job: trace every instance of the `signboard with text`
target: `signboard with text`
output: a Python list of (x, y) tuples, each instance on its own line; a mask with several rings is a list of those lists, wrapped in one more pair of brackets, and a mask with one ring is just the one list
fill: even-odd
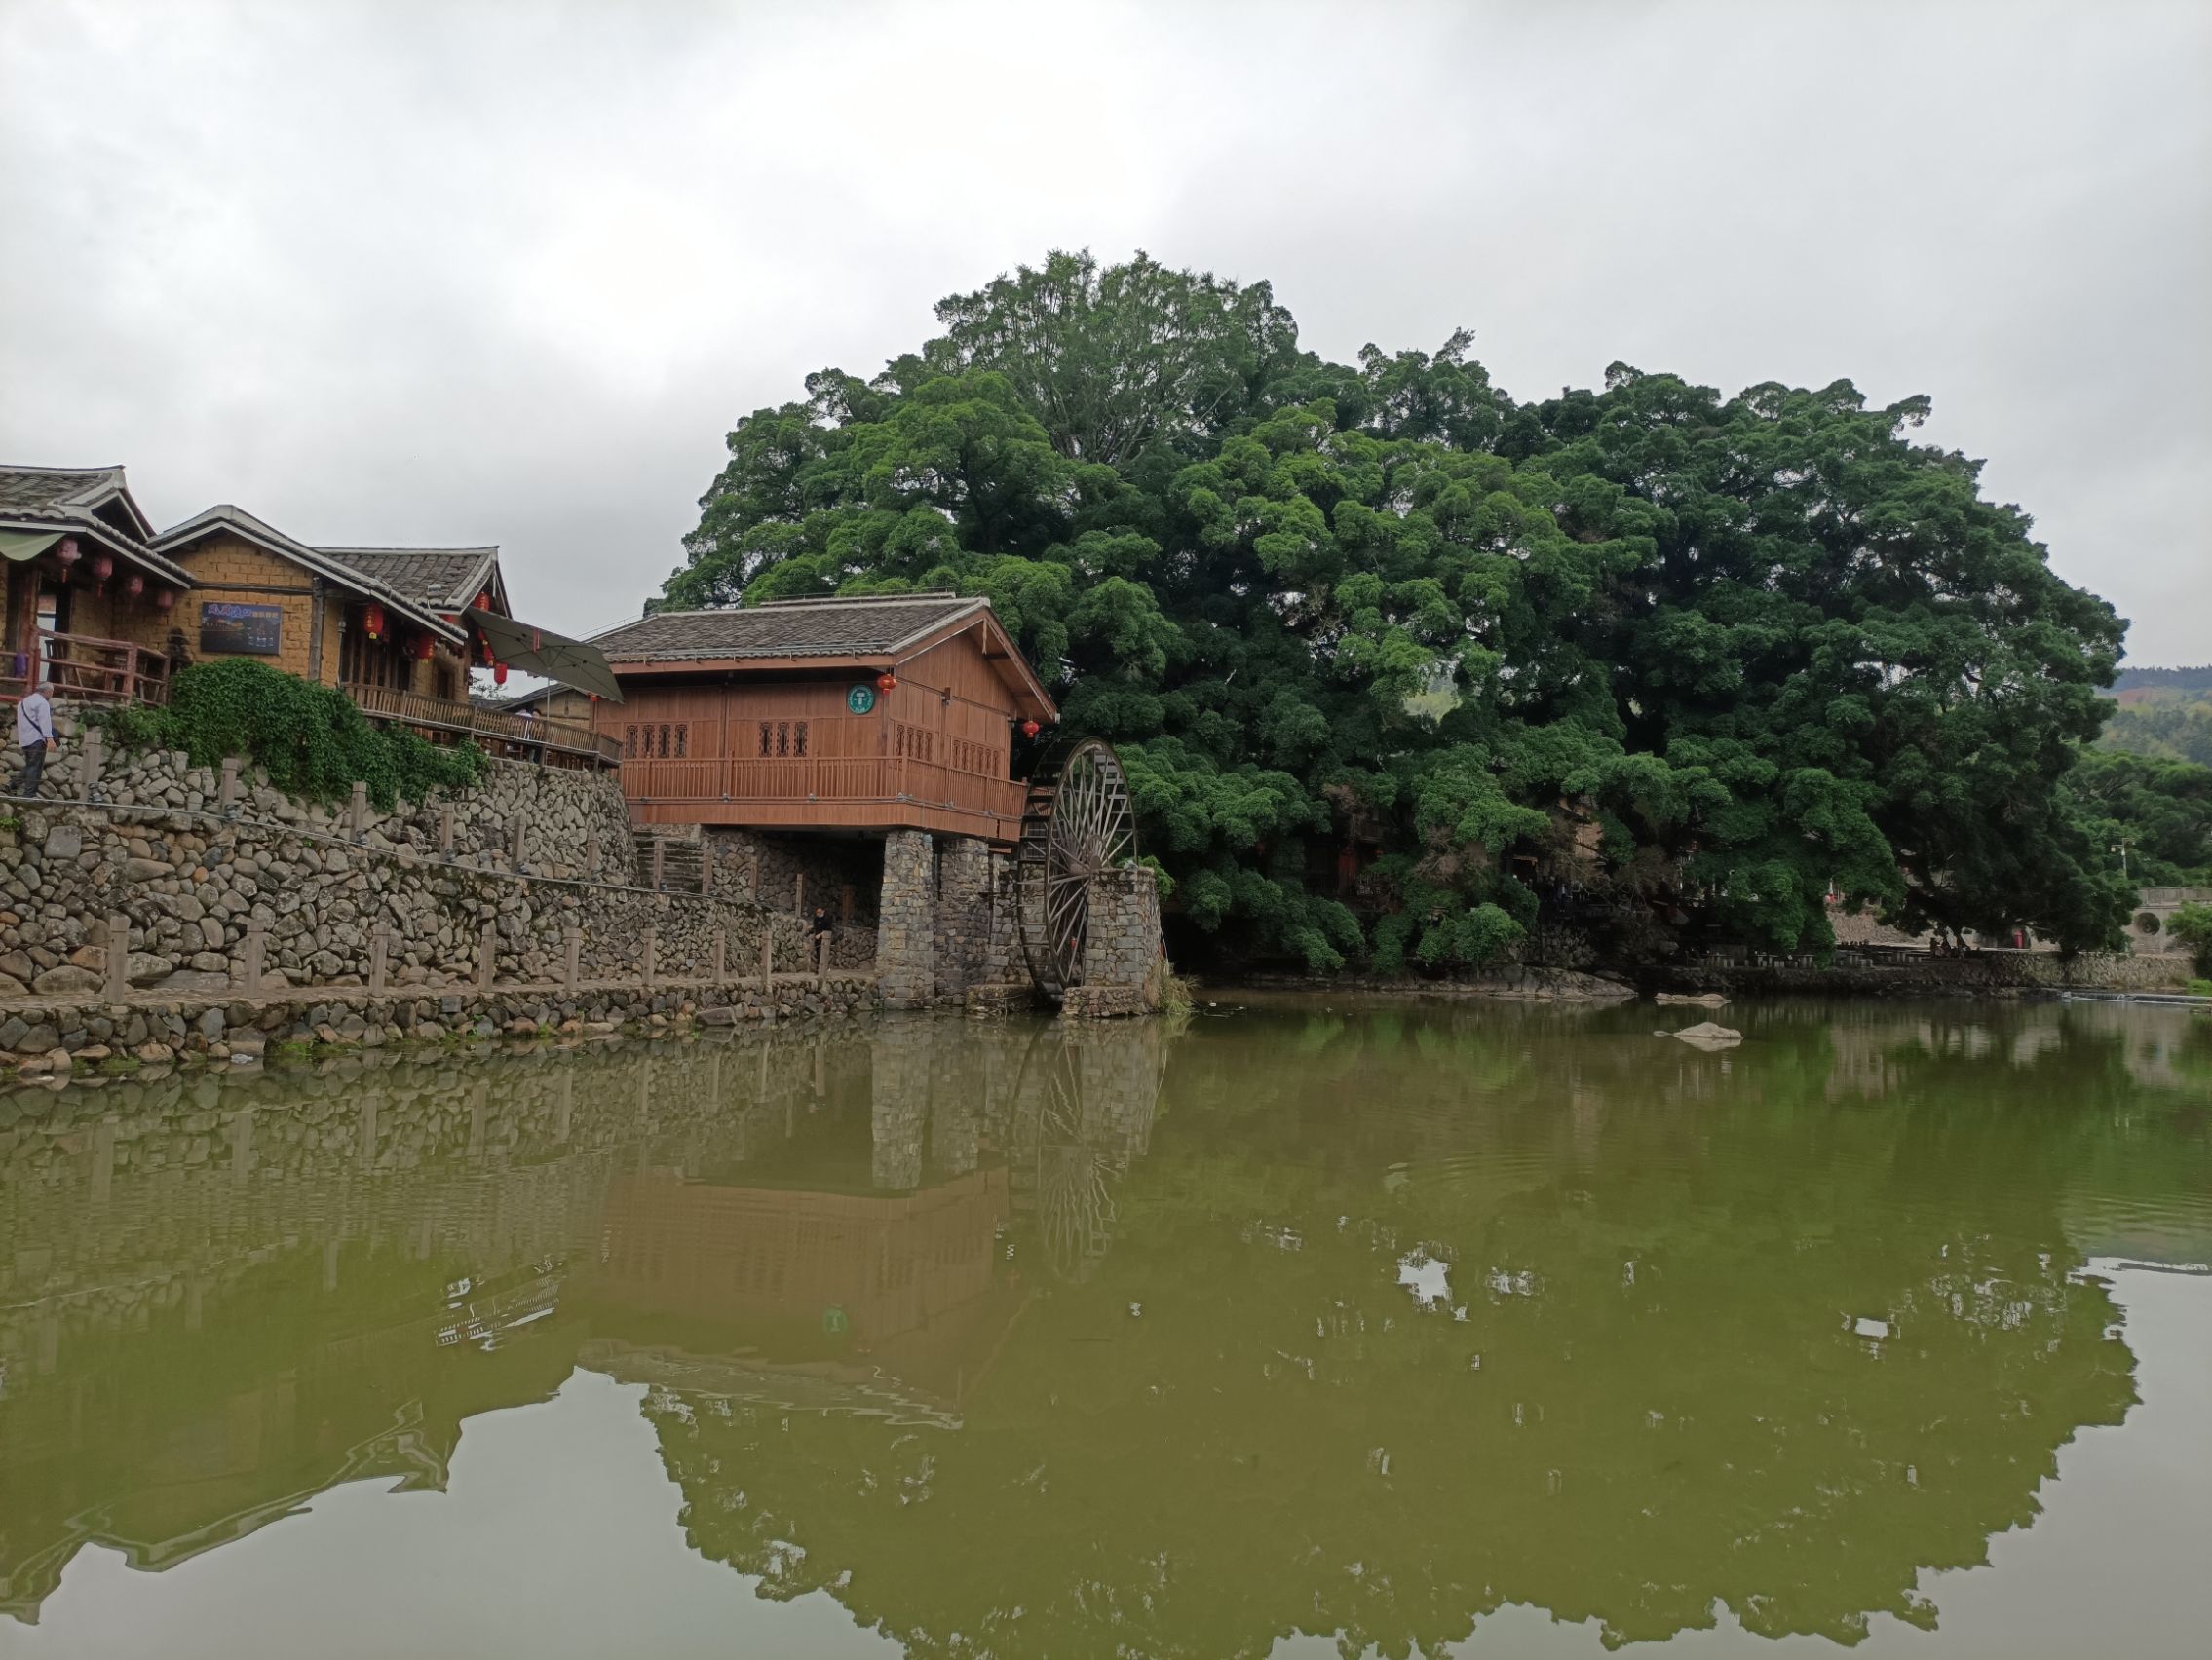
[(202, 606), (199, 648), (203, 655), (280, 655), (284, 610), (282, 606), (210, 602)]

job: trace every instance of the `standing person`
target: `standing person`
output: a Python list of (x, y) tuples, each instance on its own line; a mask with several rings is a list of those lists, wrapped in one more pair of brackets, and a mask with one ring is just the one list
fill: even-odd
[(16, 717), (16, 739), (23, 754), (24, 764), (10, 792), (15, 795), (34, 797), (38, 794), (47, 753), (56, 741), (52, 706), (42, 688), (33, 684), (19, 702)]
[(825, 972), (828, 964), (828, 953), (834, 925), (825, 907), (819, 904), (814, 910), (811, 922), (811, 934), (816, 954), (817, 972)]

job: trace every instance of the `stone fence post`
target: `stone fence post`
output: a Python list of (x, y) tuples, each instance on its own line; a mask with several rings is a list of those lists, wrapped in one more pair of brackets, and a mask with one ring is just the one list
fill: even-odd
[(727, 935), (718, 929), (713, 940), (711, 963), (711, 977), (718, 984), (726, 977)]
[(120, 1001), (126, 999), (130, 991), (129, 970), (129, 918), (121, 914), (111, 914), (107, 920), (107, 938), (105, 967), (105, 995), (110, 1001)]
[(367, 787), (364, 781), (357, 781), (353, 784), (349, 808), (349, 833), (358, 842), (363, 838), (367, 829), (368, 811)]
[(601, 864), (601, 842), (599, 836), (591, 835), (587, 838), (585, 846), (585, 869), (588, 876), (594, 878), (600, 876)]
[(385, 991), (391, 935), (389, 927), (381, 924), (371, 931), (368, 987), (371, 995), (380, 995)]
[(525, 818), (518, 814), (510, 821), (510, 856), (512, 868), (519, 874), (525, 867), (527, 849), (527, 827)]
[(647, 987), (654, 986), (656, 978), (657, 930), (651, 927), (643, 930), (641, 937), (641, 975), (643, 984)]
[(455, 830), (455, 814), (451, 801), (441, 804), (439, 819), (439, 841), (440, 854), (450, 856), (453, 850)]
[(764, 920), (760, 958), (761, 984), (764, 995), (771, 993), (773, 985), (773, 932)]
[(259, 918), (248, 919), (243, 953), (243, 991), (248, 996), (258, 996), (261, 990), (266, 949), (266, 925)]
[(564, 953), (563, 986), (566, 993), (574, 995), (579, 988), (582, 939), (582, 928), (571, 924), (563, 929)]
[(649, 885), (655, 892), (661, 891), (665, 886), (666, 839), (656, 836), (653, 840)]
[(480, 991), (487, 995), (493, 990), (497, 964), (497, 922), (487, 922), (482, 925), (478, 963), (478, 982)]
[(80, 744), (83, 775), (81, 794), (85, 800), (98, 800), (97, 787), (103, 771), (104, 759), (104, 735), (98, 727), (92, 727), (84, 732)]
[(240, 784), (241, 763), (239, 757), (226, 757), (221, 761), (217, 799), (217, 811), (227, 814), (238, 806), (241, 794)]

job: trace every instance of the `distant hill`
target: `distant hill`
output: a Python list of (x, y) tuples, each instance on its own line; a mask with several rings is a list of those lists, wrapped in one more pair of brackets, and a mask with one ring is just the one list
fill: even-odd
[(2111, 693), (2121, 706), (2100, 736), (2100, 747), (2212, 766), (2212, 665), (2181, 668), (2132, 667), (2121, 671)]

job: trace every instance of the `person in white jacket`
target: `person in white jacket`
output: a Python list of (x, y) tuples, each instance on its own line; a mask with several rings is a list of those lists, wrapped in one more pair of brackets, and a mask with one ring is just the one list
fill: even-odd
[(16, 740), (22, 751), (24, 763), (10, 792), (18, 796), (35, 797), (38, 793), (47, 754), (56, 741), (52, 706), (42, 688), (32, 685), (18, 704), (16, 715)]

